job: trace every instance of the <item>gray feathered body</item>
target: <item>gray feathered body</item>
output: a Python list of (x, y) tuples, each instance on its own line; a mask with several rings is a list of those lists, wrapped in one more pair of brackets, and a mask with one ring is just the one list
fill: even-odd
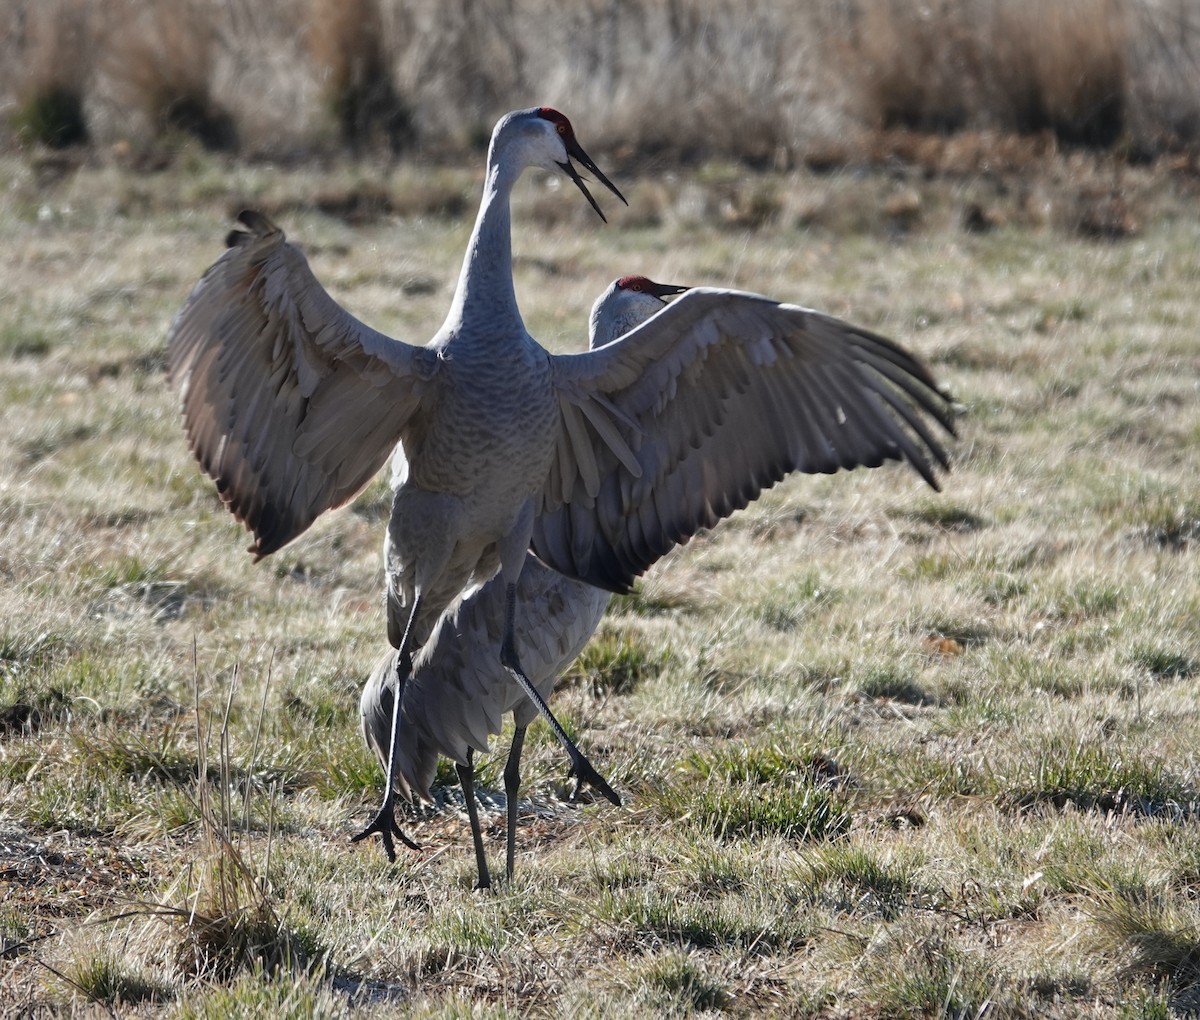
[[(503, 631), (505, 590), (502, 577), (494, 577), (465, 597), (442, 617), (414, 663), (413, 678), (406, 684), (397, 749), (397, 777), (411, 793), (427, 799), (440, 754), (466, 765), (468, 748), (486, 752), (490, 735), (500, 733), (503, 714), (513, 711), (517, 727), (528, 727), (538, 712), (500, 664), (499, 649)], [(542, 698), (549, 700), (555, 679), (581, 651), (600, 621), (611, 597), (607, 592), (547, 568), (532, 555), (526, 556), (517, 588), (516, 639), (518, 656)], [(661, 310), (664, 302), (648, 294), (621, 288), (617, 280), (596, 301), (589, 321), (589, 345), (593, 348), (607, 344)], [(364, 739), (386, 767), (395, 683), (396, 651), (382, 656), (362, 692), (360, 708)], [(411, 469), (401, 449), (393, 460), (392, 483), (399, 492), (409, 482)], [(531, 400), (530, 396), (511, 394), (495, 396), (498, 401)], [(390, 538), (384, 556), (390, 558)]]
[[(482, 331), (453, 337), (439, 348), (439, 369), (432, 383), (427, 412), (415, 416), (403, 435), (400, 449), (407, 466), (395, 492), (385, 551), (389, 593), (388, 608), (389, 640), (398, 647), (417, 584), (423, 587), (423, 608), (414, 624), (414, 647), (423, 646), (441, 613), (465, 587), (492, 576), (498, 570), (504, 539), (515, 540), (523, 556), (533, 512), (530, 494), (538, 490), (548, 472), (555, 445), (557, 407), (547, 354), (530, 339), (518, 322), (519, 331), (492, 337)], [(415, 567), (425, 569), (425, 579), (417, 577)]]
[[(397, 749), (397, 777), (409, 792), (428, 799), (440, 754), (465, 765), (468, 747), (487, 752), (489, 735), (500, 732), (504, 713), (514, 711), (517, 726), (529, 726), (537, 711), (500, 664), (498, 653), (504, 625), (504, 583), (497, 576), (465, 597), (442, 616), (414, 663), (413, 674), (405, 688)], [(517, 650), (529, 677), (545, 699), (549, 697), (556, 677), (581, 651), (601, 619), (610, 598), (608, 593), (550, 570), (529, 555), (518, 583)], [(362, 693), (360, 707), (364, 739), (382, 762), (387, 760), (395, 682), (395, 649), (380, 658)]]

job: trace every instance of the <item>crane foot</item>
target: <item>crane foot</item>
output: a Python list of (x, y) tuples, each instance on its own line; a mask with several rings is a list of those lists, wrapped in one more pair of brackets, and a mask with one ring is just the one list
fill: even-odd
[(392, 805), (385, 802), (371, 823), (363, 830), (351, 837), (351, 842), (356, 843), (376, 832), (380, 834), (383, 848), (390, 862), (394, 862), (396, 858), (393, 836), (397, 837), (409, 848), (415, 851), (421, 851), (421, 847), (407, 836), (400, 828), (396, 821)]
[(582, 789), (585, 784), (591, 787), (601, 794), (611, 803), (617, 806), (621, 806), (622, 801), (617, 793), (612, 789), (604, 778), (595, 770), (584, 756), (580, 754), (579, 758), (575, 761), (569, 774), (576, 777), (576, 784), (571, 796), (572, 801), (577, 800)]

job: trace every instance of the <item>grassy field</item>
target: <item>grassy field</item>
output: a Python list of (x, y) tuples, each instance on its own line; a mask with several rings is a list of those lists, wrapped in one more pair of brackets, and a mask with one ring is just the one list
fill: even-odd
[[(357, 736), (357, 690), (384, 644), (379, 547), (390, 500), (383, 482), (260, 566), (189, 455), (162, 368), (166, 326), (243, 204), (262, 206), (300, 243), (335, 296), (371, 324), (416, 342), (433, 334), (448, 303), (480, 181), (469, 172), (333, 168), (320, 174), (229, 166), (199, 155), (155, 176), (0, 159), (0, 903), (0, 1014), (34, 1016), (407, 1016), (1168, 1017), (1200, 1009), (1200, 721), (1194, 703), (1200, 671), (1200, 224), (1195, 176), (1161, 165), (1116, 179), (1102, 166), (1056, 160), (1021, 178), (866, 174), (759, 176), (712, 166), (669, 179), (617, 179), (632, 201), (601, 225), (578, 196), (531, 176), (515, 196), (517, 290), (530, 330), (553, 349), (580, 348), (590, 301), (614, 275), (639, 272), (670, 282), (740, 286), (824, 309), (893, 335), (921, 354), (963, 405), (953, 473), (939, 496), (902, 467), (791, 481), (658, 565), (612, 612), (555, 699), (559, 714), (627, 804), (565, 805), (565, 761), (541, 725), (531, 730), (516, 882), (477, 894), (466, 821), (451, 782), (439, 810), (418, 811), (405, 827), (427, 847), (389, 866), (377, 846), (347, 842), (375, 807), (381, 776)], [(486, 809), (493, 863), (503, 851), (502, 811)], [(504, 737), (483, 769), (483, 787), (498, 788)]]

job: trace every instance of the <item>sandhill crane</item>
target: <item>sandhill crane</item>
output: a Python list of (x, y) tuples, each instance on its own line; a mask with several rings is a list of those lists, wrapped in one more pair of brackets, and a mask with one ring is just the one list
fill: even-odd
[[(354, 497), (400, 441), (408, 473), (396, 491), (388, 531), (388, 630), (398, 661), (397, 709), (416, 653), (449, 603), (468, 586), (501, 571), (507, 604), (500, 660), (543, 713), (571, 756), (573, 772), (616, 803), (619, 799), (561, 731), (521, 667), (514, 642), (516, 587), (528, 547), (556, 571), (620, 592), (669, 549), (739, 508), (791, 471), (825, 472), (904, 459), (935, 489), (937, 466), (950, 466), (929, 419), (953, 433), (949, 401), (919, 361), (883, 337), (814, 311), (751, 294), (707, 288), (690, 291), (617, 342), (584, 353), (550, 356), (525, 331), (512, 288), (509, 194), (525, 166), (567, 173), (599, 211), (570, 160), (574, 158), (621, 198), (579, 146), (569, 120), (555, 110), (539, 108), (506, 114), (493, 130), (481, 205), (446, 322), (424, 349), (393, 340), (350, 317), (319, 285), (303, 257), (263, 216), (242, 216), (247, 229), (196, 286), (173, 324), (167, 347), (169, 376), (180, 388), (190, 446), (232, 512), (254, 532), (253, 553), (263, 557), (302, 533), (319, 514)], [(358, 840), (376, 831), (393, 859), (395, 724), (384, 801)]]
[[(467, 808), (477, 866), (477, 889), (489, 888), (491, 884), (474, 792), (474, 751), (487, 752), (489, 735), (500, 733), (503, 714), (513, 711), (515, 728), (504, 772), (507, 829), (506, 875), (513, 879), (521, 755), (525, 734), (538, 711), (500, 665), (499, 650), (505, 618), (505, 589), (502, 578), (496, 576), (444, 613), (429, 640), (414, 657), (412, 676), (405, 685), (397, 739), (397, 781), (406, 793), (429, 799), (439, 755), (454, 759)], [(556, 678), (580, 652), (602, 619), (611, 593), (551, 570), (528, 554), (517, 585), (516, 645), (521, 661), (542, 697), (548, 701)], [(589, 344), (592, 349), (610, 342), (662, 309), (665, 297), (685, 291), (683, 287), (656, 283), (643, 276), (626, 276), (614, 281), (596, 300), (590, 317)], [(393, 715), (397, 652), (394, 648), (379, 660), (361, 694), (360, 709), (364, 741), (387, 769)]]
[[(396, 490), (387, 542), (388, 634), (397, 649), (400, 689), (412, 660), (446, 606), (466, 587), (500, 571), (513, 592), (561, 431), (562, 405), (549, 358), (524, 327), (513, 293), (509, 194), (526, 166), (567, 174), (603, 219), (603, 213), (571, 161), (577, 160), (621, 200), (625, 198), (583, 151), (566, 116), (544, 107), (507, 113), (495, 126), (489, 147), (484, 192), (451, 306), (443, 325), (423, 349), (393, 340), (365, 326), (340, 308), (314, 278), (304, 258), (264, 216), (247, 211), (238, 218), (248, 231), (229, 234), (229, 249), (204, 275), (173, 322), (168, 339), (168, 374), (179, 390), (190, 447), (231, 511), (256, 537), (250, 550), (259, 560), (301, 534), (322, 512), (350, 500), (370, 479), (400, 440), (410, 474)], [(571, 757), (573, 773), (618, 804), (620, 800), (571, 742), (542, 703), (541, 708)], [(404, 839), (394, 819), (390, 767), (383, 802), (374, 820), (355, 840), (378, 830), (389, 858), (394, 860), (393, 833)], [(504, 663), (535, 703), (540, 700), (506, 639)]]

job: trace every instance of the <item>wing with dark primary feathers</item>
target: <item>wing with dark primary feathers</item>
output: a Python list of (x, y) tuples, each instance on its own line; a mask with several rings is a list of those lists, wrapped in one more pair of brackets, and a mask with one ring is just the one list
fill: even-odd
[(557, 453), (533, 535), (532, 549), (548, 566), (617, 593), (628, 591), (634, 579), (670, 549), (747, 504), (790, 472), (821, 473), (905, 460), (936, 490), (938, 467), (949, 469), (949, 458), (936, 433), (954, 434), (951, 403), (922, 364), (891, 340), (823, 314), (749, 293), (695, 288), (618, 341), (587, 353), (556, 356), (553, 362), (563, 421)]
[(436, 357), (425, 349), (404, 344), (371, 329), (344, 311), (318, 283), (301, 252), (263, 214), (247, 211), (238, 218), (247, 229), (229, 233), (228, 248), (194, 288), (172, 324), (168, 339), (168, 379), (178, 388), (189, 446), (230, 510), (256, 537), (250, 550), (258, 559), (275, 551), (305, 531), (322, 512), (347, 502), (364, 487), (389, 456), (436, 368)]

